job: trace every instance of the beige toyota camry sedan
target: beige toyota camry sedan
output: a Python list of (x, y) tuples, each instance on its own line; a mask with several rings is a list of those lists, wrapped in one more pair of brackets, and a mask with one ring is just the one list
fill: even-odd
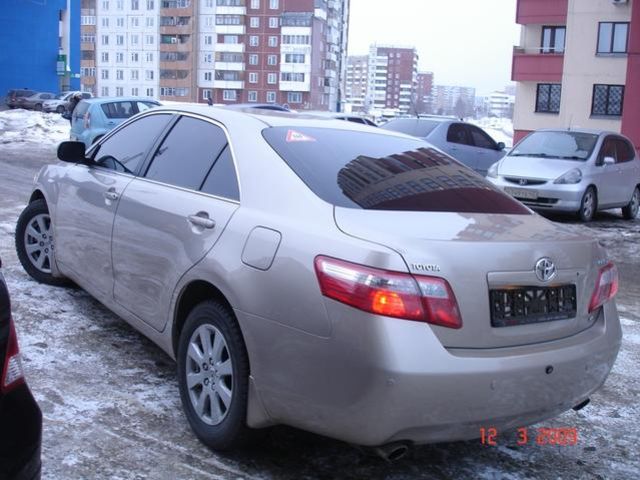
[(482, 427), (510, 429), (538, 422), (573, 408), (581, 408), (608, 377), (622, 340), (614, 297), (618, 287), (617, 271), (598, 242), (540, 217), (461, 164), (422, 140), (354, 123), (302, 115), (254, 110), (243, 111), (188, 105), (154, 109), (131, 118), (85, 152), (83, 143), (63, 142), (57, 152), (62, 162), (42, 168), (16, 230), (17, 252), (26, 271), (38, 281), (56, 285), (70, 279), (156, 343), (175, 360), (184, 411), (197, 437), (214, 449), (236, 448), (248, 440), (257, 429), (283, 423), (359, 445), (390, 447), (394, 455), (410, 444), (478, 438)]

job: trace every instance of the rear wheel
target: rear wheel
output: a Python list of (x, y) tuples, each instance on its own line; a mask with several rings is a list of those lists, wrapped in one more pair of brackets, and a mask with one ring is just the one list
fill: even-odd
[(18, 219), (15, 236), (16, 248), (19, 259), (23, 267), (29, 275), (39, 282), (59, 286), (69, 284), (65, 278), (55, 277), (51, 274), (54, 261), (54, 244), (53, 227), (47, 205), (43, 198), (32, 202), (25, 208)]
[(638, 187), (635, 187), (629, 204), (622, 208), (622, 213), (624, 218), (628, 220), (632, 220), (636, 218), (639, 209), (640, 203), (640, 191)]
[(588, 222), (592, 220), (595, 213), (597, 209), (597, 195), (594, 187), (590, 185), (585, 192), (582, 198), (580, 208), (578, 212), (578, 216), (580, 220), (584, 222)]
[(249, 364), (245, 345), (238, 325), (234, 317), (225, 306), (215, 301), (206, 301), (194, 307), (188, 316), (179, 339), (177, 358), (179, 387), (184, 410), (191, 427), (198, 438), (209, 447), (216, 450), (228, 450), (244, 446), (252, 437), (252, 430), (246, 425), (248, 390)]

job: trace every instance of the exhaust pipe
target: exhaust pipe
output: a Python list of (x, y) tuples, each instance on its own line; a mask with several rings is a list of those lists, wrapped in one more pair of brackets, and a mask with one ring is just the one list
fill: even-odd
[(390, 463), (401, 459), (406, 456), (410, 449), (410, 444), (407, 442), (393, 442), (378, 447), (374, 447), (372, 450), (375, 454), (384, 460)]
[(587, 399), (573, 407), (571, 408), (575, 411), (578, 411), (582, 409), (587, 406), (590, 402), (590, 398), (587, 398)]

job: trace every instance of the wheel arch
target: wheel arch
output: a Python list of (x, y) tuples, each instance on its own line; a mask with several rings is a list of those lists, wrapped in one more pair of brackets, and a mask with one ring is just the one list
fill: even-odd
[(48, 203), (45, 196), (41, 190), (39, 189), (35, 189), (32, 193), (29, 199), (29, 203), (31, 203), (35, 201), (40, 199), (44, 200), (47, 205), (48, 205)]

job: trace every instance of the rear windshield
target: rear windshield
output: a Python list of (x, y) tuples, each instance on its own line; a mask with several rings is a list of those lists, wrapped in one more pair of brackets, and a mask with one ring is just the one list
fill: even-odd
[(515, 200), (499, 191), (482, 177), (445, 154), (436, 150), (427, 143), (421, 140), (367, 132), (319, 128), (287, 127), (274, 127), (263, 130), (263, 137), (289, 166), (317, 196), (336, 206), (351, 208), (377, 210), (528, 214), (528, 210)]
[(564, 131), (538, 131), (530, 134), (517, 144), (509, 154), (509, 156), (523, 156), (555, 159), (583, 161), (590, 157), (593, 150), (598, 139), (598, 135), (588, 133)]
[(384, 129), (391, 130), (410, 135), (420, 137), (425, 137), (431, 133), (441, 122), (433, 120), (412, 118), (408, 118), (404, 119), (398, 119), (392, 120), (381, 126)]

